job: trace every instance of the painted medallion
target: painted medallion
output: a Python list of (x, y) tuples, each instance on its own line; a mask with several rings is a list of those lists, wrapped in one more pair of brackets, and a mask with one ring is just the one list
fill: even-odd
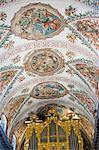
[(22, 38), (24, 38), (30, 40), (34, 39), (35, 40), (42, 39), (50, 37), (53, 37), (54, 35), (59, 33), (64, 27), (64, 19), (62, 15), (55, 9), (49, 5), (40, 3), (33, 3), (35, 4), (30, 4), (24, 7), (23, 7), (17, 12), (12, 20), (12, 29), (13, 33), (14, 33), (18, 36)]
[(41, 75), (51, 75), (58, 71), (62, 68), (63, 68), (64, 64), (64, 61), (63, 60), (59, 55), (48, 48), (44, 49), (41, 49), (31, 54), (29, 58), (27, 60), (24, 65), (25, 65), (25, 68), (27, 72), (36, 74)]
[(53, 82), (49, 81), (51, 82), (43, 82), (35, 86), (34, 87), (31, 93), (31, 95), (33, 98), (42, 99), (49, 99), (54, 98), (52, 99), (57, 98), (58, 98), (62, 97), (68, 93), (68, 91), (64, 86), (57, 82)]

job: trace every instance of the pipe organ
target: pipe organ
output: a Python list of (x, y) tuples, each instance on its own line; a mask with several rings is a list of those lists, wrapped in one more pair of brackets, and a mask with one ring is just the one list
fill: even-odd
[(45, 119), (44, 121), (40, 120), (39, 119), (36, 115), (32, 115), (34, 116), (30, 117), (30, 121), (26, 121), (27, 126), (26, 129), (25, 135), (24, 150), (83, 150), (83, 140), (81, 136), (81, 132), (80, 119), (74, 116), (62, 117), (59, 116), (59, 114), (57, 114), (56, 110), (52, 109), (50, 111), (49, 109), (47, 116), (46, 114)]

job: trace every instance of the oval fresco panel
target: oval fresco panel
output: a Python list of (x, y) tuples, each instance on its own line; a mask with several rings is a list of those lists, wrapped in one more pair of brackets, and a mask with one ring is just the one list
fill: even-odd
[(32, 91), (31, 94), (31, 95), (33, 98), (42, 99), (49, 99), (54, 98), (52, 99), (62, 97), (68, 93), (68, 91), (62, 84), (55, 82), (44, 82), (42, 83), (41, 83), (35, 86)]
[(13, 19), (11, 24), (12, 32), (16, 34), (18, 36), (22, 38), (29, 39), (29, 40), (33, 39), (36, 40), (45, 38), (52, 37), (56, 34), (58, 34), (62, 29), (63, 31), (64, 25), (64, 19), (62, 15), (55, 9), (49, 5), (40, 3), (33, 3), (21, 8), (15, 15)]
[(32, 73), (40, 75), (51, 75), (58, 71), (62, 68), (63, 68), (64, 64), (64, 62), (62, 58), (56, 53), (52, 51), (48, 48), (44, 49), (41, 49), (36, 52), (32, 53), (25, 63), (24, 66), (25, 66), (25, 70), (30, 73)]

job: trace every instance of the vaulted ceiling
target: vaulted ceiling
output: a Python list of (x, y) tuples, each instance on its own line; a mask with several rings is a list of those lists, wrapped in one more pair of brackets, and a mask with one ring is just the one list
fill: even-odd
[[(62, 1), (52, 0), (49, 1), (45, 0), (38, 1), (38, 0), (31, 1), (23, 0), (25, 1), (16, 2), (5, 5), (0, 7), (0, 80), (0, 113), (6, 115), (8, 122), (8, 132), (7, 130), (8, 136), (13, 129), (17, 137), (23, 132), (25, 127), (24, 122), (32, 113), (37, 113), (40, 108), (51, 104), (59, 106), (62, 108), (68, 109), (77, 114), (82, 120), (82, 124), (91, 136), (94, 122), (95, 114), (95, 109), (98, 102), (98, 81), (99, 69), (98, 71), (99, 63), (98, 57), (99, 41), (98, 29), (99, 23), (98, 14), (91, 8), (82, 3), (71, 0), (67, 1), (61, 0)], [(88, 128), (90, 125), (90, 131)]]

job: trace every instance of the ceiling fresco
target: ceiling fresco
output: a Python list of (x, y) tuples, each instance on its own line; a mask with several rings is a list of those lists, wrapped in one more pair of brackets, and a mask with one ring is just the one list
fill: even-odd
[(51, 99), (52, 97), (52, 99), (60, 97), (62, 97), (68, 93), (68, 92), (65, 87), (62, 86), (64, 85), (62, 85), (57, 82), (46, 82), (44, 83), (45, 82), (41, 83), (35, 86), (32, 91), (31, 94), (32, 97), (42, 99)]
[(96, 47), (96, 49), (99, 49), (99, 40), (98, 42), (99, 37), (98, 32), (98, 28), (99, 24), (98, 17), (89, 18), (91, 17), (83, 19), (80, 20), (80, 19), (76, 21), (75, 20), (72, 24), (74, 28), (75, 27), (78, 32), (79, 32), (83, 35), (81, 36), (85, 36), (87, 41), (92, 45)]
[(7, 134), (10, 138), (14, 134), (17, 140), (17, 145), (20, 145), (21, 141), (23, 138), (25, 127), (25, 122), (29, 116), (33, 115), (34, 113), (39, 114), (39, 110), (42, 110), (42, 115), (46, 111), (51, 107), (55, 107), (61, 114), (61, 115), (65, 114), (67, 116), (70, 114), (76, 115), (81, 118), (82, 128), (84, 127), (86, 131), (92, 139), (93, 132), (93, 128), (95, 116), (95, 111), (97, 104), (99, 100), (99, 89), (98, 85), (99, 75), (99, 43), (98, 39), (99, 25), (98, 12), (94, 9), (85, 4), (78, 1), (68, 0), (64, 1), (54, 0), (46, 1), (48, 0), (37, 0), (31, 1), (24, 0), (20, 1), (12, 2), (0, 6), (0, 117), (3, 113), (6, 116), (8, 125)]
[(41, 49), (40, 51), (40, 49), (36, 51), (32, 54), (30, 56), (27, 61), (26, 61), (24, 65), (27, 72), (28, 72), (40, 75), (42, 76), (47, 75), (51, 75), (55, 73), (56, 72), (57, 72), (64, 67), (64, 61), (57, 53), (59, 52), (55, 53), (55, 50), (52, 51), (51, 49), (47, 48), (44, 49)]
[(12, 22), (11, 28), (13, 33), (16, 33), (14, 34), (19, 36), (19, 37), (31, 40), (32, 39), (36, 40), (45, 38), (50, 37), (59, 32), (63, 29), (64, 25), (64, 20), (60, 13), (49, 5), (44, 4), (40, 3), (31, 4), (33, 3), (31, 3), (25, 7), (21, 8), (15, 15), (11, 22)]

